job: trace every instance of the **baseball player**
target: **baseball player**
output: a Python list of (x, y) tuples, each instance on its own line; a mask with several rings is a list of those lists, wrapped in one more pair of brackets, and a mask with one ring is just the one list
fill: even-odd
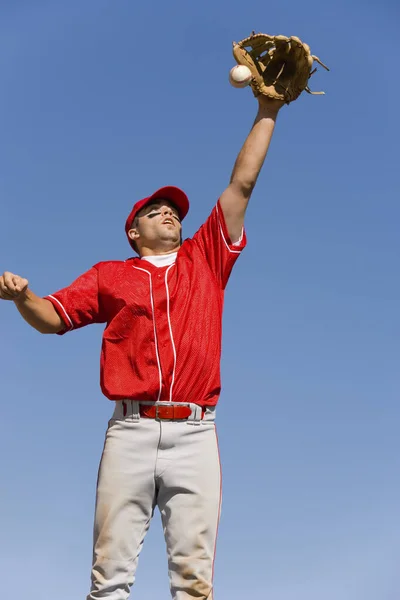
[(28, 324), (42, 333), (64, 334), (92, 323), (105, 323), (101, 353), (101, 390), (113, 403), (113, 413), (108, 425), (98, 476), (95, 513), (92, 582), (88, 600), (126, 600), (134, 581), (138, 559), (155, 507), (160, 510), (167, 548), (171, 594), (174, 600), (213, 599), (213, 568), (221, 500), (221, 473), (215, 425), (215, 410), (220, 394), (221, 323), (225, 289), (233, 267), (246, 244), (244, 215), (271, 140), (278, 112), (283, 103), (260, 95), (256, 119), (236, 161), (229, 184), (220, 197), (208, 218), (191, 239), (182, 240), (182, 221), (190, 208), (188, 198), (181, 189), (171, 186), (163, 187), (134, 205), (126, 221), (125, 230), (129, 243), (137, 255), (124, 261), (100, 262), (81, 275), (70, 285), (44, 298), (35, 295), (24, 278), (9, 272), (0, 276), (0, 298), (12, 301)]

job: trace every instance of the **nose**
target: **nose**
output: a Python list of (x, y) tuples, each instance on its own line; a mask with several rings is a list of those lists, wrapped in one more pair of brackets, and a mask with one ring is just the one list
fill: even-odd
[(168, 215), (172, 216), (173, 214), (173, 212), (171, 208), (166, 206), (162, 208), (162, 214), (163, 216), (168, 214)]

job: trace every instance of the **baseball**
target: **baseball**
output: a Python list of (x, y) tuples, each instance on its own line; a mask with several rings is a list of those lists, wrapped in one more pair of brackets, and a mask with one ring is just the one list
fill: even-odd
[(243, 65), (236, 65), (230, 70), (229, 75), (229, 80), (232, 86), (236, 88), (243, 88), (249, 85), (252, 78), (252, 74), (249, 68)]

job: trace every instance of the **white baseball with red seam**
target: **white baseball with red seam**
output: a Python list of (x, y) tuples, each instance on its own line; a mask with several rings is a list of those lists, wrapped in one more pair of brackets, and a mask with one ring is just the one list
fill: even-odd
[(252, 79), (252, 74), (249, 68), (243, 65), (236, 65), (230, 70), (229, 75), (229, 80), (232, 86), (236, 88), (243, 88), (249, 85)]

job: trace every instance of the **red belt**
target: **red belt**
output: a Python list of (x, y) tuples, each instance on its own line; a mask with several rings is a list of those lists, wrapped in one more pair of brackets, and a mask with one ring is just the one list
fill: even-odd
[[(192, 411), (190, 407), (185, 405), (181, 406), (175, 405), (144, 405), (140, 404), (140, 416), (147, 418), (153, 418), (163, 420), (174, 420), (187, 419), (191, 415)], [(202, 419), (204, 414), (204, 408), (202, 414)]]

